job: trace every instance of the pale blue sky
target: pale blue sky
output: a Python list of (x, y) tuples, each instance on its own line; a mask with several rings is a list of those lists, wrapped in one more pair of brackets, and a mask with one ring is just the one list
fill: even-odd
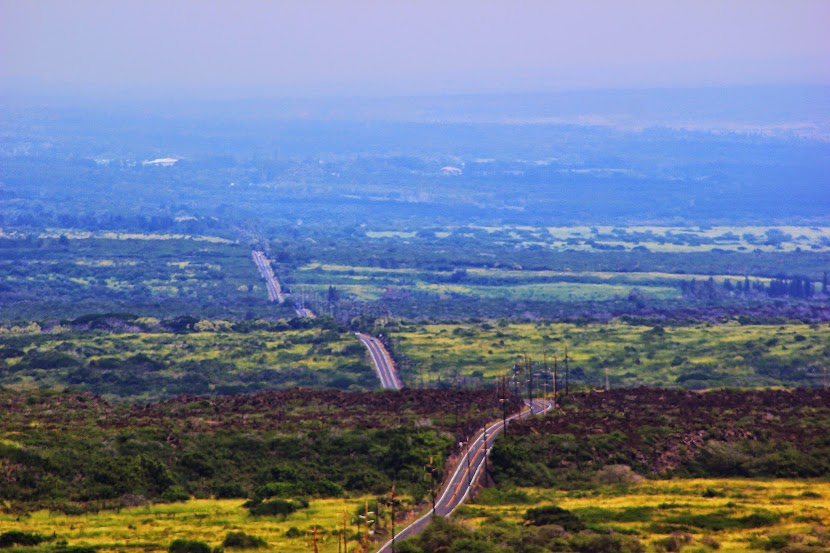
[(206, 95), (279, 96), (394, 95), (547, 90), (581, 88), (830, 83), (830, 0), (598, 0), (544, 1), (360, 0), (236, 1), (0, 0), (0, 78), (4, 83), (116, 92), (125, 90)]

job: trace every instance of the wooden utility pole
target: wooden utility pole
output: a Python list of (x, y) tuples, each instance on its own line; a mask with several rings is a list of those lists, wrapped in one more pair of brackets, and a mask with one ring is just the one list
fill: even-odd
[(434, 464), (434, 457), (431, 455), (429, 464), (425, 466), (425, 471), (428, 473), (424, 475), (430, 478), (430, 493), (432, 505), (432, 517), (434, 518), (436, 515), (435, 511), (437, 491), (436, 488), (436, 478), (437, 468)]
[(503, 420), (503, 430), (506, 436), (507, 434), (507, 405), (506, 382), (506, 376), (502, 375), (502, 380), (501, 384), (502, 392), (502, 399), (501, 397)]
[(318, 549), (317, 540), (317, 525), (313, 525), (312, 528), (312, 544), (314, 553), (319, 553)]
[[(364, 552), (368, 553), (370, 544), (369, 539), (369, 518), (370, 510), (369, 512), (368, 498), (365, 502), (365, 547)], [(374, 514), (376, 513), (371, 513)]]
[(556, 407), (557, 399), (557, 370), (558, 368), (557, 357), (558, 356), (554, 355), (554, 366), (552, 384), (553, 388), (553, 392), (554, 408)]
[(606, 366), (605, 371), (605, 390), (608, 391), (610, 390), (609, 376), (608, 369)]
[(564, 360), (565, 364), (565, 396), (569, 395), (569, 365), (568, 360), (569, 362), (568, 351), (567, 346), (565, 346), (565, 356)]
[(344, 508), (343, 515), (343, 553), (348, 553), (348, 548), (347, 543), (348, 545), (347, 522), (347, 514)]
[(395, 544), (395, 484), (393, 483), (391, 492), (390, 501), (390, 508), (391, 512), (390, 516), (392, 536), (391, 548), (393, 553), (396, 551)]
[(533, 393), (533, 377), (532, 360), (530, 356), (527, 356), (527, 368), (529, 380), (528, 379), (529, 386), (528, 393), (529, 391), (529, 396), (531, 412), (532, 413), (533, 402), (534, 398)]
[(828, 388), (828, 370), (826, 366), (824, 369), (824, 378), (823, 382), (824, 388), (826, 391)]

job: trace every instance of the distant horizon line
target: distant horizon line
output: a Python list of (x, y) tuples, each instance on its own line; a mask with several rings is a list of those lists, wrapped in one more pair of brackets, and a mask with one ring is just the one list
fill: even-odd
[(70, 101), (87, 100), (161, 102), (171, 102), (188, 101), (228, 103), (237, 102), (287, 102), (369, 100), (400, 100), (419, 99), (561, 95), (586, 93), (681, 92), (716, 90), (812, 90), (830, 89), (830, 82), (813, 82), (783, 83), (779, 82), (757, 83), (729, 83), (719, 84), (705, 83), (698, 85), (683, 83), (674, 84), (614, 85), (580, 85), (557, 87), (542, 87), (519, 90), (450, 90), (446, 92), (425, 91), (421, 92), (379, 92), (305, 93), (269, 94), (266, 87), (251, 87), (246, 90), (229, 88), (134, 87), (128, 86), (99, 87), (51, 82), (7, 82), (0, 83), (0, 99)]

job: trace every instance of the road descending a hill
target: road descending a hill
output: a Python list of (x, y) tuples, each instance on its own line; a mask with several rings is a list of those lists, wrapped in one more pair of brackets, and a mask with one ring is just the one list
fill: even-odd
[(265, 280), (269, 298), (270, 301), (275, 301), (279, 303), (284, 303), (284, 298), (281, 287), (274, 274), (268, 259), (263, 252), (254, 250), (252, 254), (253, 259), (258, 268), (261, 275)]
[(365, 345), (369, 352), (376, 370), (380, 379), (382, 388), (393, 390), (399, 390), (403, 388), (403, 384), (398, 373), (393, 360), (382, 342), (378, 339), (372, 336), (361, 333), (356, 333), (357, 338)]
[[(466, 500), (484, 470), (487, 458), (496, 438), (504, 429), (505, 421), (500, 420), (482, 428), (463, 448), (463, 453), (451, 469), (451, 475), (445, 483), (435, 501), (435, 507), (398, 532), (378, 550), (378, 553), (391, 553), (394, 544), (423, 531), (429, 524), (433, 515), (446, 517), (452, 514), (454, 510)], [(512, 420), (525, 418), (533, 414), (542, 414), (553, 408), (553, 403), (546, 400), (535, 400), (527, 408), (506, 418), (508, 425)]]

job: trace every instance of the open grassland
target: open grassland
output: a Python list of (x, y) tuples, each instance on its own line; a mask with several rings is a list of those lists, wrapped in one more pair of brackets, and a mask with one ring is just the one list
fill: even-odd
[[(617, 226), (598, 225), (594, 226), (542, 227), (510, 225), (504, 226), (487, 226), (467, 225), (432, 231), (435, 237), (442, 238), (484, 232), (496, 242), (513, 243), (526, 247), (534, 246), (557, 251), (568, 249), (579, 251), (605, 251), (610, 248), (624, 250), (631, 250), (638, 247), (657, 252), (704, 252), (716, 249), (731, 251), (759, 250), (764, 251), (793, 251), (797, 249), (808, 249), (814, 251), (830, 251), (830, 228), (824, 227), (791, 225), (767, 226), (749, 225), (693, 227), (649, 225)], [(367, 237), (375, 239), (396, 238), (409, 241), (417, 236), (417, 232), (408, 232), (375, 230), (366, 232)]]
[[(804, 547), (803, 551), (826, 551), (830, 544), (830, 482), (814, 480), (675, 479), (662, 481), (648, 481), (628, 486), (598, 486), (590, 490), (569, 491), (538, 488), (520, 488), (509, 494), (495, 490), (482, 492), (478, 501), (460, 510), (456, 518), (484, 533), (491, 532), (501, 523), (520, 526), (528, 509), (554, 505), (572, 512), (589, 528), (601, 533), (609, 530), (637, 538), (646, 546), (646, 551), (712, 551), (717, 543), (720, 551), (779, 550), (788, 545)], [(675, 535), (681, 547), (666, 550), (665, 545)]]
[[(341, 292), (369, 301), (394, 297), (401, 289), (431, 294), (439, 299), (456, 298), (476, 298), (551, 302), (604, 301), (629, 297), (633, 286), (646, 297), (660, 300), (681, 298), (679, 281), (697, 278), (704, 280), (710, 277), (699, 275), (673, 275), (657, 273), (634, 273), (539, 271), (475, 268), (463, 271), (426, 271), (402, 268), (396, 269), (382, 269), (374, 267), (355, 267), (314, 263), (302, 267), (293, 274), (293, 279), (304, 289), (325, 298), (328, 287), (333, 285)], [(717, 282), (722, 283), (725, 279), (739, 280), (744, 277), (718, 276)]]
[(219, 500), (205, 499), (169, 504), (158, 504), (72, 516), (46, 511), (37, 511), (23, 517), (9, 514), (0, 514), (0, 533), (15, 530), (52, 536), (73, 546), (89, 546), (101, 551), (166, 551), (172, 541), (178, 539), (198, 540), (219, 547), (229, 532), (242, 532), (264, 539), (267, 546), (258, 550), (285, 553), (305, 553), (311, 550), (312, 527), (317, 527), (318, 548), (321, 553), (338, 551), (338, 539), (343, 530), (344, 514), (347, 513), (347, 531), (354, 547), (357, 546), (357, 528), (353, 521), (355, 511), (367, 501), (375, 497), (359, 497), (311, 500), (309, 507), (284, 517), (251, 517), (240, 500)]
[(513, 374), (512, 369), (524, 355), (531, 355), (535, 372), (544, 371), (547, 352), (547, 367), (552, 371), (556, 366), (561, 388), (564, 378), (564, 357), (567, 349), (570, 384), (603, 387), (607, 368), (611, 387), (658, 386), (710, 387), (715, 386), (821, 385), (823, 370), (830, 362), (830, 325), (783, 324), (779, 325), (702, 324), (667, 327), (622, 324), (504, 323), (403, 325), (388, 330), (395, 352), (401, 357), (405, 380), (412, 382), (449, 382), (465, 377), (492, 379)]
[[(40, 388), (57, 389), (72, 387), (115, 398), (145, 400), (185, 393), (231, 393), (276, 387), (307, 386), (365, 389), (375, 388), (378, 380), (365, 358), (365, 350), (351, 332), (332, 323), (303, 321), (292, 328), (285, 322), (237, 323), (204, 320), (170, 321), (176, 330), (153, 318), (116, 319), (105, 316), (39, 331), (35, 328), (0, 333), (0, 385), (17, 390)], [(99, 330), (100, 326), (110, 326), (110, 331)]]

